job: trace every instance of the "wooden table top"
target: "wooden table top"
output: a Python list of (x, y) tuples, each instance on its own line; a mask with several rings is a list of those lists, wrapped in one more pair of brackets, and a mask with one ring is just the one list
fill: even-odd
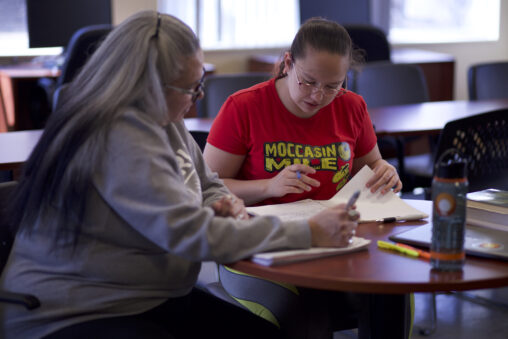
[[(429, 102), (418, 104), (414, 104), (373, 108), (368, 110), (378, 136), (390, 135), (394, 136), (413, 135), (422, 135), (439, 134), (447, 122), (498, 109), (508, 108), (508, 99), (500, 99), (496, 100), (476, 101), (445, 101)], [(213, 118), (186, 118), (185, 122), (188, 129), (193, 130), (209, 131), (213, 122)]]
[[(3, 133), (0, 133), (0, 170), (11, 170), (18, 167), (27, 160), (29, 156), (42, 134), (43, 130), (27, 130), (25, 131), (15, 131)], [(201, 131), (209, 131), (214, 118), (187, 118), (189, 119), (184, 119), (187, 129)]]
[(508, 99), (499, 99), (497, 100), (475, 101), (445, 101), (429, 102), (418, 104), (382, 107), (368, 109), (372, 121), (378, 136), (389, 135), (419, 135), (438, 134), (444, 127), (447, 122), (498, 109), (508, 108)]
[(0, 169), (12, 170), (15, 167), (20, 165), (26, 161), (42, 134), (42, 130), (30, 130), (28, 131), (17, 131), (4, 133), (0, 133)]
[[(451, 291), (499, 287), (508, 286), (508, 261), (481, 258), (468, 255), (462, 272), (433, 272), (428, 261), (399, 254), (395, 252), (379, 249), (376, 242), (380, 240), (388, 241), (388, 236), (431, 222), (427, 219), (422, 221), (402, 222), (387, 224), (360, 224), (357, 231), (357, 235), (372, 240), (368, 250), (319, 259), (279, 266), (269, 267), (256, 264), (248, 260), (244, 260), (230, 265), (233, 269), (265, 278), (310, 288), (368, 293), (395, 294), (418, 292)], [(411, 205), (431, 215), (431, 202), (419, 200), (406, 200)]]
[(28, 79), (46, 77), (55, 78), (59, 76), (61, 72), (60, 70), (56, 68), (52, 69), (40, 67), (32, 66), (33, 67), (27, 66), (21, 66), (17, 67), (8, 67), (0, 68), (0, 74), (8, 77), (12, 79)]

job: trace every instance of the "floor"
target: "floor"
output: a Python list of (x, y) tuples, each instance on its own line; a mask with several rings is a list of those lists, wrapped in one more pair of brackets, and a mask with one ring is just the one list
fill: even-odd
[[(453, 294), (438, 294), (436, 301), (438, 322), (434, 333), (426, 336), (421, 334), (419, 328), (430, 328), (431, 310), (431, 294), (415, 293), (415, 325), (411, 339), (450, 339), (476, 339), (480, 338), (497, 339), (508, 339), (508, 287), (498, 289), (479, 290)], [(355, 331), (343, 331), (335, 333), (334, 339), (349, 339), (358, 337)]]

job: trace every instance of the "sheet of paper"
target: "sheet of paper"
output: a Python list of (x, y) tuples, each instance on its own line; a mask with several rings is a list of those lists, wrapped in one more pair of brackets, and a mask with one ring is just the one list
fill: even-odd
[(364, 166), (336, 195), (329, 200), (319, 202), (326, 206), (330, 206), (339, 203), (346, 203), (350, 196), (357, 190), (361, 191), (360, 196), (356, 204), (358, 212), (360, 212), (360, 222), (368, 222), (388, 218), (394, 218), (419, 219), (428, 217), (428, 215), (407, 204), (398, 196), (392, 191), (390, 191), (383, 195), (379, 192), (373, 193), (365, 186), (368, 181), (375, 173), (367, 166)]
[(247, 207), (249, 213), (260, 215), (275, 215), (286, 221), (307, 218), (317, 213), (327, 207), (342, 203), (346, 203), (351, 195), (357, 190), (361, 190), (360, 196), (356, 204), (357, 209), (360, 213), (360, 222), (369, 222), (386, 218), (404, 218), (407, 220), (412, 220), (425, 218), (429, 216), (406, 203), (391, 191), (382, 196), (379, 192), (373, 193), (364, 186), (374, 173), (368, 166), (364, 166), (336, 195), (329, 200), (312, 200), (308, 199), (291, 203), (253, 207)]
[(317, 213), (326, 207), (318, 202), (317, 200), (306, 199), (290, 203), (271, 205), (248, 207), (247, 210), (250, 213), (256, 215), (273, 215), (278, 216), (281, 220), (288, 221), (303, 219), (305, 219)]

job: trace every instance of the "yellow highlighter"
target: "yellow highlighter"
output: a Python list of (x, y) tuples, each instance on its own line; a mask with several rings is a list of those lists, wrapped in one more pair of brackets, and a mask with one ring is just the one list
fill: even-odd
[(414, 257), (419, 257), (419, 253), (417, 251), (410, 249), (391, 243), (380, 240), (379, 241), (378, 239), (377, 244), (379, 248), (387, 249), (397, 251), (404, 254)]

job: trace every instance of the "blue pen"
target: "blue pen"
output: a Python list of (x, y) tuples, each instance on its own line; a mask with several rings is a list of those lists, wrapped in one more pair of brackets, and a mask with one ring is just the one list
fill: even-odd
[(300, 171), (297, 170), (296, 172), (297, 178), (298, 179), (300, 180), (301, 179), (301, 175)]
[(360, 195), (361, 190), (358, 190), (354, 192), (347, 203), (346, 208), (346, 210), (350, 210), (356, 202)]

